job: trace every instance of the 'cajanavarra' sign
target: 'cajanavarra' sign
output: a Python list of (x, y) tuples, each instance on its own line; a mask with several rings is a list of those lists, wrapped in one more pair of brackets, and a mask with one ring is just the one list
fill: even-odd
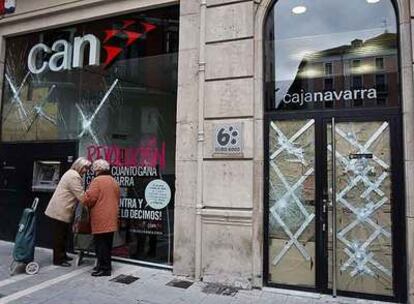
[(374, 87), (370, 89), (365, 89), (345, 90), (337, 91), (315, 92), (306, 92), (302, 89), (300, 93), (287, 94), (282, 98), (283, 103), (288, 104), (292, 103), (302, 105), (305, 103), (328, 102), (339, 101), (343, 100), (348, 101), (362, 99), (377, 99), (377, 91)]

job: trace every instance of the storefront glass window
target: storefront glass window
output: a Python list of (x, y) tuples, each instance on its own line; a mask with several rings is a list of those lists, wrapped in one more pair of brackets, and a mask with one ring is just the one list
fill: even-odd
[[(117, 178), (122, 190), (120, 219), (121, 229), (115, 240), (113, 254), (118, 256), (172, 265), (175, 162), (175, 137), (177, 81), (179, 8), (175, 6), (76, 25), (65, 28), (20, 36), (7, 39), (6, 62), (2, 112), (1, 137), (2, 142), (33, 141), (37, 142), (73, 140), (79, 140), (79, 155), (93, 160), (101, 158), (107, 159), (112, 164), (112, 174)], [(162, 187), (166, 204), (156, 205), (154, 201), (154, 190)], [(158, 180), (149, 187), (148, 183)]]
[[(352, 108), (393, 106), (397, 108), (400, 104), (399, 94), (397, 21), (391, 1), (339, 0), (318, 0), (307, 2), (297, 0), (291, 1), (281, 0), (276, 2), (268, 17), (265, 27), (265, 95), (267, 111), (290, 110), (348, 109)], [(383, 80), (376, 82), (380, 74)]]

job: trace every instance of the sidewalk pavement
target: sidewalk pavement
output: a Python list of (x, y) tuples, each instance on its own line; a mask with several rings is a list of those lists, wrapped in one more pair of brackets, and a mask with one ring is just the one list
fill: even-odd
[[(11, 255), (13, 244), (0, 241), (0, 304), (10, 303), (33, 304), (131, 304), (162, 304), (166, 303), (177, 304), (231, 304), (235, 303), (246, 304), (282, 304), (357, 303), (385, 303), (339, 297), (335, 299), (330, 296), (310, 293), (296, 292), (269, 288), (249, 290), (238, 290), (218, 285), (195, 282), (188, 278), (176, 277), (169, 271), (113, 262), (113, 276), (96, 278), (90, 276), (94, 262), (93, 258), (88, 258), (82, 266), (68, 268), (58, 267), (51, 265), (51, 250), (37, 248), (35, 258), (40, 265), (40, 270), (38, 274), (32, 276), (21, 274), (10, 277), (8, 269), (12, 259)], [(114, 282), (115, 279), (122, 282)]]

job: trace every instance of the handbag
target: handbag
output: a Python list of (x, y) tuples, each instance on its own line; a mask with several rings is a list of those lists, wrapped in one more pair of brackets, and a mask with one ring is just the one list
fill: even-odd
[(79, 202), (76, 208), (74, 221), (73, 226), (73, 233), (78, 234), (91, 234), (91, 230), (90, 215), (89, 208), (80, 203)]

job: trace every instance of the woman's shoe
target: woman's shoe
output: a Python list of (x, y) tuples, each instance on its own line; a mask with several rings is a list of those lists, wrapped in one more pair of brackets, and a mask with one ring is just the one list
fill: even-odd
[(73, 258), (69, 256), (66, 256), (64, 257), (65, 261), (72, 261), (73, 259)]
[(59, 266), (64, 267), (71, 267), (72, 265), (66, 261), (64, 261), (60, 263), (55, 263), (53, 264)]
[(93, 273), (91, 275), (95, 277), (106, 276), (111, 276), (111, 271), (102, 270), (98, 270), (98, 271), (91, 272)]

